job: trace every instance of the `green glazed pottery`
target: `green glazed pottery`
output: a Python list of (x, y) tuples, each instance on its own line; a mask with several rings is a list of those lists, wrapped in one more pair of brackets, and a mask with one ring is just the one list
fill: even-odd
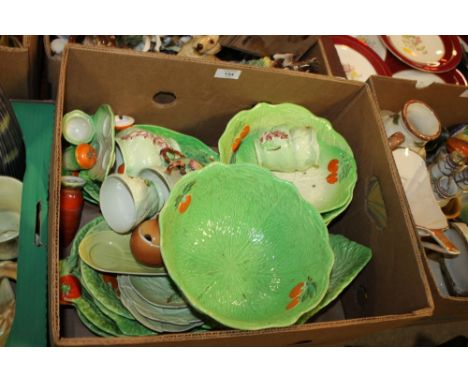
[(183, 298), (180, 293), (175, 287), (168, 277), (156, 277), (134, 276), (129, 276), (129, 281), (133, 289), (147, 302), (158, 307), (169, 309), (177, 309), (187, 307), (187, 303)]
[[(127, 288), (127, 295), (130, 296), (135, 307), (140, 313), (146, 317), (156, 321), (168, 323), (181, 326), (191, 325), (197, 323), (202, 326), (203, 322), (191, 312), (187, 304), (184, 306), (176, 309), (172, 308), (167, 309), (167, 308), (155, 306), (142, 298), (135, 290), (129, 280), (129, 276), (123, 275), (118, 277), (119, 289), (121, 290)], [(156, 277), (160, 279), (164, 277)], [(158, 293), (157, 289), (154, 293)]]
[(97, 232), (89, 232), (82, 240), (79, 246), (79, 253), (81, 260), (91, 267), (101, 272), (125, 274), (144, 275), (162, 275), (166, 274), (165, 268), (159, 268), (146, 266), (136, 261), (131, 252), (130, 247), (130, 234), (124, 235), (116, 233), (110, 229)]
[(231, 119), (219, 141), (220, 160), (224, 163), (252, 163), (270, 169), (277, 177), (294, 183), (302, 196), (320, 212), (327, 224), (350, 204), (357, 179), (357, 170), (352, 151), (344, 138), (335, 131), (328, 120), (316, 116), (304, 107), (288, 103), (275, 105), (260, 103), (251, 109), (239, 112)]
[(117, 295), (117, 293), (110, 284), (104, 281), (102, 274), (94, 270), (79, 259), (78, 248), (85, 236), (92, 233), (96, 233), (108, 230), (110, 229), (102, 217), (97, 217), (79, 230), (72, 245), (70, 256), (60, 262), (61, 275), (73, 275), (79, 279), (82, 285), (80, 298), (76, 298), (71, 301), (76, 307), (79, 318), (88, 329), (94, 333), (101, 336), (114, 336), (129, 335), (136, 336), (157, 334), (155, 332), (148, 329), (140, 324), (124, 306)]
[(87, 114), (80, 110), (74, 110), (64, 115), (62, 125), (62, 130), (64, 139), (68, 142), (74, 145), (78, 145), (84, 143), (89, 143), (93, 138), (95, 134), (95, 128), (94, 123), (91, 117)]
[(372, 256), (371, 250), (367, 247), (352, 241), (341, 235), (330, 235), (330, 243), (335, 255), (335, 261), (331, 273), (329, 287), (325, 296), (319, 304), (313, 309), (305, 314), (299, 319), (298, 323), (304, 323), (313, 316), (332, 302), (354, 279), (370, 260)]
[[(116, 169), (132, 176), (137, 176), (142, 169), (149, 168), (167, 168), (171, 161), (179, 160), (183, 158), (187, 158), (187, 165), (189, 160), (194, 160), (203, 165), (210, 163), (218, 158), (216, 152), (211, 149), (202, 142), (193, 137), (176, 132), (162, 127), (150, 125), (135, 125), (132, 127), (124, 130), (119, 133), (116, 138), (117, 147), (116, 158)], [(120, 168), (124, 164), (124, 170)]]
[(95, 127), (95, 134), (91, 142), (97, 153), (96, 163), (88, 172), (89, 176), (92, 180), (102, 182), (109, 172), (114, 163), (115, 157), (114, 149), (115, 143), (115, 137), (114, 126), (115, 122), (114, 115), (110, 106), (108, 105), (101, 105), (92, 117), (93, 123)]
[(183, 332), (197, 327), (202, 326), (203, 322), (199, 321), (194, 322), (185, 324), (176, 324), (171, 322), (167, 322), (156, 320), (152, 318), (145, 316), (137, 305), (138, 297), (135, 293), (131, 288), (127, 286), (119, 285), (121, 292), (121, 297), (123, 303), (138, 321), (143, 325), (152, 330), (160, 333), (165, 332)]
[(327, 228), (317, 210), (302, 198), (295, 186), (272, 175), (270, 171), (251, 164), (228, 165), (213, 163), (205, 168), (187, 175), (177, 183), (160, 215), (161, 246), (164, 262), (169, 274), (193, 307), (226, 326), (241, 329), (258, 329), (292, 325), (301, 316), (319, 304), (327, 290), (334, 257), (329, 241)]

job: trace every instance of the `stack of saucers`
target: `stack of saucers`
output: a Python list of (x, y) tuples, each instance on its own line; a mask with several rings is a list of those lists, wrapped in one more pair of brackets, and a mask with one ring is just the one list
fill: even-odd
[(122, 275), (117, 277), (122, 302), (132, 314), (140, 323), (154, 331), (161, 332), (180, 332), (189, 330), (203, 325), (203, 322), (190, 307), (167, 276), (134, 276)]

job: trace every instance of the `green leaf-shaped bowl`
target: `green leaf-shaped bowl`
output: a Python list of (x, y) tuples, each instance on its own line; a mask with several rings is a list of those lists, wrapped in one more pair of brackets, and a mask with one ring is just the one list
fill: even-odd
[(317, 306), (327, 291), (334, 255), (329, 243), (327, 228), (315, 208), (302, 198), (295, 186), (272, 175), (270, 171), (251, 164), (228, 165), (214, 163), (201, 170), (188, 174), (177, 183), (160, 215), (161, 247), (165, 265), (172, 279), (183, 293), (192, 306), (226, 326), (241, 329), (258, 329), (291, 325), (303, 314)]
[(325, 296), (319, 304), (313, 309), (305, 314), (299, 319), (298, 323), (304, 323), (332, 302), (355, 278), (371, 259), (372, 255), (370, 248), (350, 240), (341, 235), (330, 235), (330, 243), (335, 255), (335, 261), (331, 272), (329, 288)]
[(269, 169), (278, 177), (290, 181), (297, 186), (302, 196), (322, 214), (327, 224), (350, 204), (357, 179), (357, 169), (352, 151), (346, 141), (332, 126), (328, 120), (318, 117), (302, 106), (286, 103), (275, 105), (260, 103), (251, 109), (239, 112), (231, 119), (219, 141), (220, 160), (224, 163), (253, 163)]

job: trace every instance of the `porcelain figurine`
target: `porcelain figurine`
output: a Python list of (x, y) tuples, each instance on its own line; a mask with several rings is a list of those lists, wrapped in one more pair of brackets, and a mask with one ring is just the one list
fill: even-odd
[(451, 199), (461, 196), (462, 193), (468, 191), (468, 168), (464, 168), (464, 169), (453, 174), (448, 176), (442, 176), (433, 183), (433, 187), (435, 195), (440, 206), (443, 207), (447, 205)]
[(433, 183), (437, 181), (440, 177), (445, 176), (451, 176), (462, 169), (464, 165), (464, 160), (463, 156), (456, 151), (451, 152), (453, 153), (441, 153), (438, 158), (436, 162), (435, 162), (429, 166), (429, 170), (431, 177), (431, 182)]
[(199, 58), (205, 58), (213, 60), (217, 60), (215, 55), (221, 51), (221, 46), (219, 40), (220, 39), (218, 35), (207, 35), (203, 36), (193, 36), (193, 38), (185, 44), (183, 45), (178, 54), (179, 55), (184, 57)]
[(404, 105), (402, 110), (398, 113), (393, 113), (386, 111), (382, 112), (382, 117), (388, 138), (390, 138), (396, 133), (402, 133), (405, 139), (400, 145), (400, 147), (407, 147), (425, 159), (426, 155), (424, 147), (427, 142), (437, 139), (441, 132), (441, 124), (439, 118), (427, 104), (421, 101), (415, 100), (409, 100)]

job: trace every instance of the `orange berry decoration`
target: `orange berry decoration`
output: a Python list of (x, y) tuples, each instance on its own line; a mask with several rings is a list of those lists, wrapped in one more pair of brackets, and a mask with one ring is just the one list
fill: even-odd
[(297, 297), (290, 301), (290, 303), (286, 306), (287, 310), (289, 310), (295, 307), (300, 301), (300, 299), (298, 295)]
[(241, 132), (240, 131), (239, 138), (242, 140), (248, 135), (250, 131), (250, 127), (249, 125), (245, 125)]
[(97, 154), (95, 149), (89, 144), (79, 144), (75, 150), (75, 157), (77, 162), (81, 169), (89, 169), (93, 167), (96, 163), (97, 159)]
[(334, 159), (330, 161), (328, 165), (328, 170), (332, 173), (337, 173), (339, 167), (339, 163), (338, 159)]
[(329, 184), (334, 184), (338, 181), (337, 174), (330, 174), (326, 179)]
[(237, 151), (241, 143), (241, 139), (237, 138), (236, 138), (233, 143), (232, 146), (232, 151), (235, 152)]
[(327, 177), (326, 179), (329, 184), (334, 184), (338, 181), (338, 177), (339, 163), (338, 159), (332, 159), (329, 163), (327, 168), (330, 173)]
[(248, 135), (250, 131), (250, 127), (249, 125), (245, 125), (239, 134), (239, 135), (234, 141), (232, 145), (232, 152), (236, 152), (239, 148), (241, 144), (243, 139)]
[(120, 174), (124, 174), (125, 170), (125, 166), (124, 164), (120, 164), (122, 165), (118, 166), (117, 172)]
[(179, 203), (178, 210), (181, 214), (185, 212), (188, 208), (191, 202), (191, 195), (185, 195), (184, 200), (183, 200)]
[(292, 288), (289, 294), (289, 297), (292, 298), (292, 299), (297, 297), (302, 293), (304, 285), (304, 282), (299, 282), (296, 286)]

